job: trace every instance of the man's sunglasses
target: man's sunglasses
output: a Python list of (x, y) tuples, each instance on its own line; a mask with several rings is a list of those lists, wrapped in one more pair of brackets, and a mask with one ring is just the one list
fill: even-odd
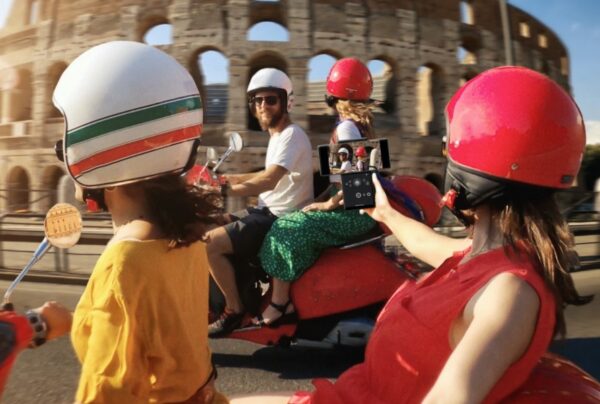
[(265, 97), (259, 96), (255, 96), (250, 99), (250, 102), (256, 105), (261, 105), (264, 101), (267, 105), (272, 106), (276, 105), (279, 101), (279, 97), (274, 95), (269, 95), (271, 96), (263, 96)]
[(54, 150), (59, 161), (64, 162), (64, 154), (63, 145), (63, 141), (62, 139), (57, 141), (54, 147)]

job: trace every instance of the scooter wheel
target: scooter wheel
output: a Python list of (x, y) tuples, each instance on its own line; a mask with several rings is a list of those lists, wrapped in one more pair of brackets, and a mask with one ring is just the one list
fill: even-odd
[(292, 337), (290, 337), (286, 335), (283, 335), (279, 340), (277, 344), (277, 346), (284, 348), (288, 348), (290, 347), (293, 340)]

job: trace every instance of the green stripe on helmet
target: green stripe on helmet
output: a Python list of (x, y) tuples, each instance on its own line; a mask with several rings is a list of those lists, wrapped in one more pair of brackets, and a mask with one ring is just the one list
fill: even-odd
[(178, 113), (201, 109), (202, 105), (201, 99), (197, 96), (176, 100), (153, 106), (136, 109), (123, 114), (102, 120), (82, 128), (67, 132), (66, 139), (66, 147), (112, 132), (132, 126), (174, 115)]

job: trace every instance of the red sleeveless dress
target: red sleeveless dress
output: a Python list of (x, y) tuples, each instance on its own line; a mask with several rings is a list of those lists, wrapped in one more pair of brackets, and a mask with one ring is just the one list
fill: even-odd
[(521, 358), (510, 366), (485, 399), (486, 404), (498, 402), (509, 395), (524, 383), (551, 341), (555, 322), (555, 299), (526, 254), (506, 256), (504, 249), (500, 248), (478, 256), (463, 264), (459, 263), (468, 250), (456, 254), (445, 261), (440, 267), (418, 282), (409, 282), (400, 287), (390, 299), (380, 314), (366, 349), (365, 361), (343, 373), (334, 384), (326, 380), (313, 380), (316, 390), (310, 394), (298, 392), (289, 403), (345, 404), (352, 403), (420, 403), (433, 385), (451, 353), (448, 336), (452, 322), (461, 312), (472, 296), (492, 278), (501, 273), (511, 273), (525, 280), (538, 293), (540, 304), (537, 325), (530, 346)]

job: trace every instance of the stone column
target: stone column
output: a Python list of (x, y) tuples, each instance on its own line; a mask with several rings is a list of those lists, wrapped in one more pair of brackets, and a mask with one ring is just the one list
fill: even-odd
[(346, 23), (346, 30), (348, 33), (347, 44), (349, 48), (348, 53), (360, 59), (366, 63), (367, 53), (367, 49), (368, 13), (366, 8), (361, 3), (349, 1), (345, 3)]
[(247, 56), (245, 51), (246, 37), (246, 32), (248, 28), (248, 14), (249, 0), (229, 0), (227, 4), (227, 23), (228, 27), (227, 38), (227, 43), (229, 52), (229, 74), (228, 97), (227, 115), (225, 127), (227, 131), (245, 131), (247, 126), (247, 114), (246, 91), (248, 76)]
[(119, 23), (119, 38), (123, 40), (137, 41), (139, 40), (137, 31), (138, 23), (138, 16), (140, 12), (141, 6), (131, 5), (133, 6), (125, 6), (120, 8), (119, 13), (120, 20)]
[(403, 134), (415, 135), (417, 131), (416, 98), (416, 87), (417, 83), (416, 78), (418, 66), (415, 61), (417, 60), (417, 49), (415, 45), (417, 40), (417, 13), (411, 10), (401, 9), (396, 9), (396, 15), (399, 20), (399, 31), (398, 35), (401, 41), (400, 52), (396, 74), (396, 114)]
[(308, 130), (307, 99), (307, 91), (308, 87), (307, 82), (307, 74), (308, 70), (307, 65), (308, 59), (304, 58), (294, 58), (294, 66), (288, 68), (288, 73), (293, 84), (294, 88), (295, 100), (291, 114), (292, 121), (302, 127), (305, 131)]
[(233, 57), (229, 59), (229, 74), (228, 97), (226, 128), (227, 131), (245, 131), (247, 122), (246, 84), (247, 67), (244, 60)]

